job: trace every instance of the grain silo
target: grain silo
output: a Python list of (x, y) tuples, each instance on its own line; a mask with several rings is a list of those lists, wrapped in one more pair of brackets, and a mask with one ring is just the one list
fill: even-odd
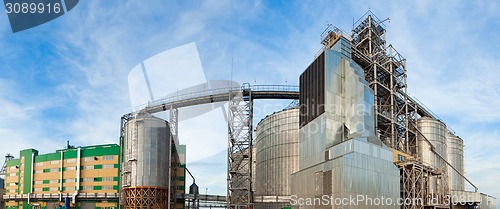
[(454, 134), (449, 131), (446, 132), (447, 150), (447, 161), (456, 169), (449, 168), (448, 173), (450, 190), (455, 191), (465, 191), (465, 179), (455, 170), (458, 170), (463, 176), (465, 171), (464, 168), (464, 145), (463, 140)]
[[(447, 166), (445, 160), (447, 156), (447, 147), (445, 134), (447, 129), (445, 124), (438, 120), (427, 117), (423, 117), (417, 120), (417, 126), (419, 133), (417, 136), (418, 144), (418, 155), (424, 164), (429, 166), (444, 174), (436, 177), (430, 177), (428, 190), (430, 194), (439, 194), (444, 195), (448, 192), (444, 190), (447, 188), (446, 173), (445, 175)], [(434, 147), (434, 152), (432, 148), (432, 147)]]
[(256, 175), (255, 208), (264, 209), (281, 208), (290, 205), (291, 186), (290, 175), (298, 170), (299, 146), (299, 110), (295, 108), (280, 111), (268, 116), (258, 123), (256, 130)]
[(128, 121), (125, 125), (125, 132), (122, 144), (122, 180), (122, 203), (125, 208), (159, 208), (167, 208), (168, 200), (168, 184), (169, 152), (170, 146), (169, 142), (170, 134), (168, 123), (165, 120), (146, 114), (144, 115), (138, 115)]

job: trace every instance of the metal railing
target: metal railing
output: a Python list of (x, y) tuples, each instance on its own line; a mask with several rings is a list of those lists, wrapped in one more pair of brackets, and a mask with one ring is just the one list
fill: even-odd
[(249, 90), (253, 92), (299, 92), (299, 86), (293, 85), (251, 85), (245, 84), (240, 87), (231, 87), (212, 89), (207, 90), (203, 91), (194, 92), (162, 98), (136, 107), (135, 106), (134, 111), (138, 111), (150, 107), (186, 100), (211, 96), (218, 96), (229, 95), (230, 92), (239, 91), (245, 91)]
[(412, 100), (424, 110), (428, 112), (432, 116), (436, 119), (444, 123), (449, 131), (453, 134), (456, 135), (456, 133), (448, 124), (447, 125), (443, 119), (442, 119), (435, 113), (431, 110), (419, 100), (415, 97), (408, 95), (408, 97)]
[[(3, 195), (3, 200), (8, 200), (13, 199), (11, 200), (20, 199), (57, 199), (61, 197), (64, 198), (68, 197), (72, 197), (74, 195), (71, 193), (65, 193), (61, 194), (56, 193), (52, 194), (23, 194), (7, 195)], [(76, 198), (110, 198), (114, 199), (115, 198), (119, 198), (119, 193), (79, 193)]]

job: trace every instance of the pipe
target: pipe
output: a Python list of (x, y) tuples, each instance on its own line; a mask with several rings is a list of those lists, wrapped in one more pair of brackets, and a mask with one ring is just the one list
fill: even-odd
[(77, 184), (77, 188), (76, 188), (74, 193), (72, 197), (72, 203), (75, 204), (76, 204), (76, 196), (79, 194), (80, 184), (81, 164), (81, 147), (78, 147), (77, 156), (77, 178), (76, 180)]
[(442, 156), (435, 150), (435, 146), (432, 145), (432, 144), (427, 138), (415, 125), (414, 127), (417, 132), (422, 135), (424, 139), (428, 142), (431, 147), (431, 151), (435, 153), (438, 156), (448, 165), (455, 171), (464, 179), (473, 187), (474, 187), (476, 193), (478, 191), (478, 187), (477, 187), (467, 178), (459, 171), (455, 168)]
[(60, 185), (58, 193), (59, 193), (59, 202), (63, 201), (62, 200), (62, 193), (61, 193), (63, 190), (63, 165), (64, 157), (63, 159), (64, 151), (60, 151), (61, 155), (60, 161), (61, 159), (60, 166)]
[(33, 151), (32, 150), (31, 166), (30, 184), (30, 190), (28, 194), (28, 206), (30, 203), (30, 197), (33, 190), (33, 183), (34, 167), (34, 156), (35, 156)]
[(195, 183), (195, 178), (194, 177), (188, 169), (187, 167), (185, 168), (186, 170), (192, 178), (193, 179), (193, 183)]

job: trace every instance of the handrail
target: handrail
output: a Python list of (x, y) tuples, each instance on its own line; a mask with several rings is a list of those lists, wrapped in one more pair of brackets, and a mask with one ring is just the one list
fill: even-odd
[(186, 100), (208, 96), (220, 96), (227, 95), (231, 92), (249, 90), (253, 92), (271, 92), (275, 91), (286, 92), (299, 92), (299, 86), (293, 85), (243, 85), (240, 87), (231, 87), (212, 89), (202, 91), (194, 92), (166, 97), (137, 106), (134, 109), (134, 111), (138, 111), (149, 107), (156, 106), (163, 104), (179, 101)]

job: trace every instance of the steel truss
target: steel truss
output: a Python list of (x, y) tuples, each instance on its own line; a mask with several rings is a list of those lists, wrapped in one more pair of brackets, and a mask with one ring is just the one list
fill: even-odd
[[(421, 116), (427, 116), (435, 118), (429, 111), (416, 101), (407, 95), (407, 81), (406, 59), (391, 45), (387, 45), (385, 37), (386, 33), (385, 27), (382, 23), (372, 12), (368, 11), (358, 22), (352, 31), (352, 37), (351, 55), (353, 60), (363, 68), (365, 75), (365, 79), (374, 91), (375, 106), (376, 120), (375, 124), (378, 137), (388, 146), (392, 148), (417, 157), (417, 138), (416, 119)], [(397, 164), (400, 170), (402, 187), (401, 190), (403, 198), (419, 198), (424, 200), (428, 197), (429, 179), (433, 176), (443, 184), (439, 186), (437, 193), (439, 197), (449, 193), (446, 183), (446, 173), (433, 171), (418, 161), (411, 161), (409, 164), (406, 160), (403, 164)], [(429, 203), (425, 202), (421, 204), (404, 204), (401, 208), (410, 209), (422, 208)]]
[(168, 168), (169, 173), (170, 181), (168, 181), (168, 186), (169, 190), (168, 194), (168, 198), (170, 204), (168, 205), (169, 209), (171, 208), (175, 208), (175, 202), (173, 197), (175, 197), (177, 188), (176, 184), (178, 176), (177, 175), (177, 171), (180, 166), (180, 162), (179, 158), (178, 153), (173, 153), (172, 150), (178, 150), (178, 109), (170, 105), (170, 114), (169, 118), (170, 132), (170, 141), (169, 158), (170, 156), (169, 165), (169, 170)]
[(9, 152), (7, 155), (6, 153), (5, 160), (2, 167), (0, 169), (0, 177), (3, 177), (5, 180), (7, 168), (7, 162), (13, 159), (14, 159), (14, 155), (13, 157)]
[(163, 188), (153, 187), (131, 187), (123, 189), (124, 195), (123, 194), (125, 204), (123, 206), (124, 209), (164, 209), (168, 207), (168, 193), (167, 189)]
[[(435, 206), (444, 206), (435, 203), (439, 203), (441, 204), (445, 203), (445, 199), (444, 195), (439, 194), (447, 194), (439, 191), (433, 194), (428, 191), (431, 182), (430, 179), (432, 178), (439, 179), (440, 182), (446, 182), (443, 173), (432, 168), (428, 166), (423, 165), (419, 162), (410, 160), (411, 161), (403, 161), (396, 164), (400, 171), (401, 192), (406, 201), (412, 201), (403, 204), (403, 208), (408, 209), (422, 209), (428, 206), (434, 207)], [(445, 188), (445, 186), (438, 186), (438, 188)], [(435, 198), (434, 200), (429, 198)]]
[(390, 45), (386, 45), (385, 35), (386, 31), (379, 19), (369, 11), (352, 31), (352, 58), (364, 69), (365, 77), (371, 87), (374, 91), (376, 119), (376, 128), (379, 138), (383, 141), (390, 147), (403, 152), (416, 155), (416, 136), (414, 131), (409, 128), (409, 123), (413, 122), (413, 118), (410, 117), (413, 108), (409, 108), (409, 102), (407, 97), (406, 82), (406, 59), (401, 55)]
[(253, 202), (252, 185), (252, 152), (253, 144), (252, 140), (253, 120), (253, 103), (251, 91), (250, 91), (243, 86), (241, 91), (232, 91), (229, 98), (228, 137), (228, 199), (227, 208), (241, 208), (250, 204)]

